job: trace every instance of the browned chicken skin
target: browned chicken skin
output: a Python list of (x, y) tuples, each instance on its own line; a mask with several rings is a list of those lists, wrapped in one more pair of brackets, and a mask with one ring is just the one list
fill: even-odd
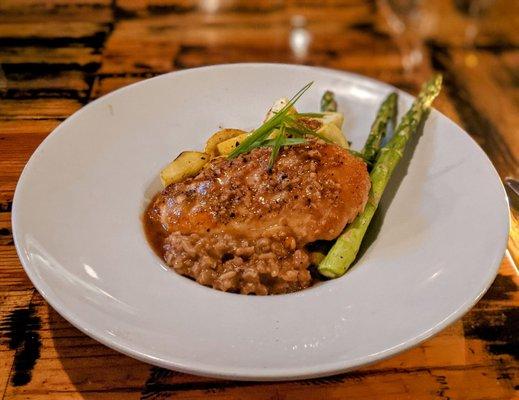
[(156, 199), (148, 216), (161, 223), (168, 235), (164, 244), (164, 258), (177, 272), (194, 278), (200, 283), (224, 290), (261, 294), (290, 292), (309, 286), (312, 280), (308, 271), (309, 257), (303, 246), (319, 239), (330, 240), (336, 238), (348, 223), (352, 221), (364, 207), (369, 193), (370, 181), (365, 163), (341, 147), (312, 141), (308, 144), (283, 147), (271, 171), (267, 171), (271, 149), (259, 148), (231, 160), (224, 158), (213, 159), (197, 176), (167, 187)]

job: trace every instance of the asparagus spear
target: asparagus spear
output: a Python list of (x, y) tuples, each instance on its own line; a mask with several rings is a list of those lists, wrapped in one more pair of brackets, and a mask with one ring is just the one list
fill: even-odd
[(382, 195), (394, 169), (402, 157), (407, 143), (411, 135), (415, 133), (422, 119), (426, 114), (441, 88), (442, 75), (436, 75), (424, 85), (418, 97), (400, 122), (393, 137), (380, 152), (370, 176), (372, 184), (367, 203), (365, 208), (338, 238), (328, 254), (318, 267), (318, 271), (326, 277), (335, 278), (342, 276), (350, 266), (355, 259), (368, 226), (378, 206)]
[(388, 124), (391, 123), (395, 126), (396, 122), (398, 94), (392, 92), (384, 101), (381, 105), (378, 111), (363, 149), (362, 152), (366, 161), (374, 163), (382, 141), (386, 135)]
[(337, 110), (337, 103), (335, 99), (334, 93), (330, 91), (326, 91), (323, 95), (321, 99), (321, 102), (320, 107), (322, 112), (330, 111), (331, 112), (336, 112)]

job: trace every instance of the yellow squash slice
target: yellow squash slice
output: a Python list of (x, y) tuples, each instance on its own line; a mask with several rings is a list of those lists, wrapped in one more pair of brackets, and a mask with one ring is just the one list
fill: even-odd
[(221, 155), (227, 155), (232, 152), (235, 148), (239, 146), (244, 139), (248, 136), (248, 133), (244, 133), (240, 135), (227, 140), (222, 142), (217, 145), (218, 154)]
[(161, 171), (160, 175), (163, 186), (166, 187), (173, 183), (179, 182), (198, 173), (210, 159), (210, 157), (207, 153), (192, 151), (186, 151), (179, 154), (180, 155)]
[(207, 140), (205, 148), (205, 153), (210, 154), (208, 155), (214, 156), (218, 155), (218, 151), (217, 146), (219, 144), (237, 136), (247, 133), (245, 131), (238, 129), (234, 129), (228, 128), (230, 129), (224, 129), (220, 130), (215, 133)]

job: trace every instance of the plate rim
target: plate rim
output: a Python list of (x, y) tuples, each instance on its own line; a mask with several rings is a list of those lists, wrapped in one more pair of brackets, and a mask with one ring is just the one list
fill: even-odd
[(493, 163), (475, 140), (460, 126), (434, 107), (433, 111), (460, 130), (475, 146), (489, 165), (491, 173), (497, 181), (506, 212), (506, 234), (504, 229), (499, 254), (504, 254), (489, 267), (489, 278), (484, 282), (475, 298), (462, 304), (455, 312), (428, 330), (393, 347), (382, 352), (344, 361), (338, 361), (297, 368), (261, 368), (235, 369), (191, 361), (187, 364), (158, 357), (136, 350), (117, 337), (107, 336), (86, 326), (80, 317), (68, 311), (66, 305), (52, 296), (52, 289), (31, 270), (31, 263), (21, 247), (20, 230), (17, 223), (18, 204), (17, 200), (29, 170), (32, 168), (36, 154), (48, 145), (49, 138), (57, 138), (56, 134), (61, 134), (62, 126), (71, 123), (83, 112), (97, 103), (122, 93), (138, 85), (146, 85), (149, 81), (163, 79), (172, 75), (176, 76), (195, 73), (206, 69), (250, 67), (257, 68), (281, 68), (317, 71), (328, 74), (348, 76), (354, 80), (390, 90), (394, 90), (410, 99), (414, 99), (414, 96), (387, 83), (356, 73), (329, 68), (283, 63), (233, 63), (217, 64), (169, 72), (136, 82), (103, 95), (77, 110), (54, 128), (36, 148), (25, 165), (18, 179), (14, 193), (11, 214), (13, 238), (17, 254), (24, 270), (34, 287), (51, 307), (76, 328), (88, 336), (108, 347), (138, 360), (161, 367), (200, 376), (241, 380), (264, 381), (276, 381), (317, 378), (342, 373), (384, 360), (418, 345), (443, 330), (463, 317), (483, 296), (493, 283), (506, 252), (510, 227), (510, 213), (508, 200), (503, 184)]

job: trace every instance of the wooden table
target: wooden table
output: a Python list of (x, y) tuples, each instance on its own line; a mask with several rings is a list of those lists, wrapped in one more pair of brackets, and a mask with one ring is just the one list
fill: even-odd
[[(310, 64), (357, 72), (394, 84), (415, 94), (419, 85), (434, 69), (445, 74), (445, 89), (435, 106), (464, 127), (489, 155), (502, 178), (519, 174), (519, 0), (478, 1), (454, 0), (423, 1), (414, 14), (391, 14), (385, 2), (354, 0), (255, 1), (211, 0), (154, 0), (146, 4), (140, 0), (1, 0), (0, 5), (0, 181), (0, 394), (3, 399), (184, 399), (207, 398), (230, 399), (505, 399), (518, 398), (519, 316), (518, 273), (512, 260), (519, 255), (519, 219), (514, 213), (509, 250), (494, 284), (482, 300), (462, 319), (418, 347), (383, 362), (352, 372), (327, 378), (285, 383), (235, 382), (196, 377), (152, 367), (112, 351), (79, 332), (49, 307), (28, 280), (15, 253), (10, 222), (13, 193), (19, 176), (31, 153), (60, 122), (90, 101), (117, 88), (167, 71), (225, 62), (266, 61)], [(406, 44), (422, 51), (423, 58), (409, 67)], [(399, 33), (402, 20), (408, 28)]]

